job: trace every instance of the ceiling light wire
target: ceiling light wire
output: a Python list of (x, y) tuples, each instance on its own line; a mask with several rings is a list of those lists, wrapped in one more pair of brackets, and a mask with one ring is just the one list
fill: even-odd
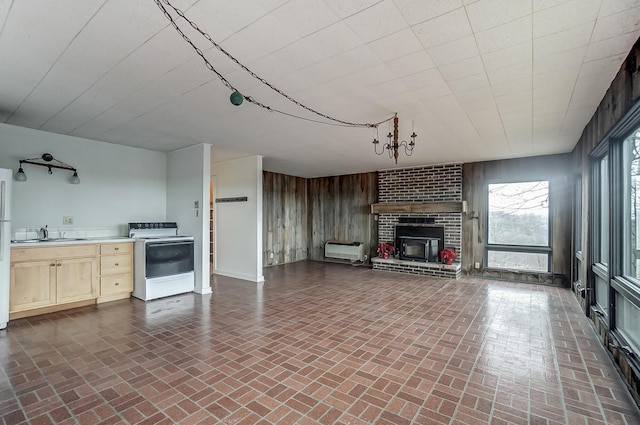
[(167, 10), (164, 5), (165, 4), (175, 12), (178, 16), (186, 21), (190, 26), (211, 43), (221, 52), (245, 71), (265, 85), (288, 100), (300, 107), (321, 117), (336, 123), (336, 124), (307, 118), (275, 109), (258, 101), (250, 96), (243, 95), (247, 101), (256, 105), (269, 111), (304, 120), (323, 124), (347, 127), (356, 127), (375, 128), (379, 125), (394, 119), (395, 115), (377, 123), (356, 123), (338, 119), (318, 111), (305, 105), (287, 94), (256, 74), (214, 41), (209, 34), (201, 30), (195, 22), (186, 17), (183, 11), (175, 7), (167, 0), (153, 0), (177, 32), (195, 51), (203, 60), (207, 68), (217, 76), (225, 86), (234, 92), (242, 93), (234, 87), (220, 72), (216, 70), (204, 54), (181, 29), (178, 25), (176, 21)]

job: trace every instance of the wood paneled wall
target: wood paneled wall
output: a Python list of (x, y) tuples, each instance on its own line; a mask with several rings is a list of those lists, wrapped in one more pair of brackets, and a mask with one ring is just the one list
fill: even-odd
[(308, 258), (308, 246), (309, 234), (308, 217), (309, 213), (308, 206), (308, 198), (307, 179), (264, 171), (263, 176), (263, 265), (270, 265), (300, 261)]
[(370, 213), (370, 204), (377, 203), (378, 191), (378, 177), (376, 172), (330, 177), (309, 179), (311, 235), (309, 248), (310, 258), (316, 260), (322, 260), (324, 253), (324, 245), (327, 240), (335, 240), (358, 241), (364, 244), (364, 252), (370, 257), (374, 255), (377, 248), (377, 225), (374, 215)]
[(263, 265), (269, 265), (292, 262), (307, 259), (324, 260), (324, 245), (327, 240), (345, 240), (362, 242), (369, 258), (375, 254), (377, 239), (377, 224), (369, 209), (370, 205), (377, 202), (378, 184), (377, 172), (308, 179), (264, 171), (263, 179)]
[[(557, 155), (463, 164), (463, 198), (467, 201), (468, 213), (463, 216), (463, 258), (462, 267), (463, 273), (481, 274), (484, 267), (485, 232), (487, 203), (486, 184), (491, 181), (550, 180), (550, 209), (552, 228), (552, 272), (566, 277), (567, 283), (571, 269), (571, 217), (573, 181), (572, 162), (570, 154)], [(481, 264), (480, 271), (474, 268), (475, 261)]]

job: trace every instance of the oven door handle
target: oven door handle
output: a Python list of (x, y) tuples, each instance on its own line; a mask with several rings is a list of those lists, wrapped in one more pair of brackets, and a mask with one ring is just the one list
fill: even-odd
[(193, 245), (195, 241), (178, 241), (174, 242), (147, 242), (147, 247), (158, 247), (168, 246), (189, 245)]

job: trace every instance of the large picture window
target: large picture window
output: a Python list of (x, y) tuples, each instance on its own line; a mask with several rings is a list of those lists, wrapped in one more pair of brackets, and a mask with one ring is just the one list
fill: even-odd
[(548, 272), (551, 249), (550, 240), (549, 209), (549, 181), (530, 181), (524, 182), (492, 183), (488, 185), (487, 260), (487, 266), (491, 268), (510, 269), (522, 271)]

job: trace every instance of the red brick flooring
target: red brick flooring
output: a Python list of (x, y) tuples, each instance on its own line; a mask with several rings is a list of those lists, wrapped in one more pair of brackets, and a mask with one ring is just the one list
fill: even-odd
[(640, 424), (640, 414), (569, 289), (464, 278), (458, 281), (373, 271), (363, 267), (305, 262), (265, 269), (265, 286), (218, 276), (213, 282), (213, 296), (185, 295), (144, 303), (135, 299), (10, 322), (8, 331), (0, 333), (0, 415), (2, 424), (175, 424), (572, 424)]

